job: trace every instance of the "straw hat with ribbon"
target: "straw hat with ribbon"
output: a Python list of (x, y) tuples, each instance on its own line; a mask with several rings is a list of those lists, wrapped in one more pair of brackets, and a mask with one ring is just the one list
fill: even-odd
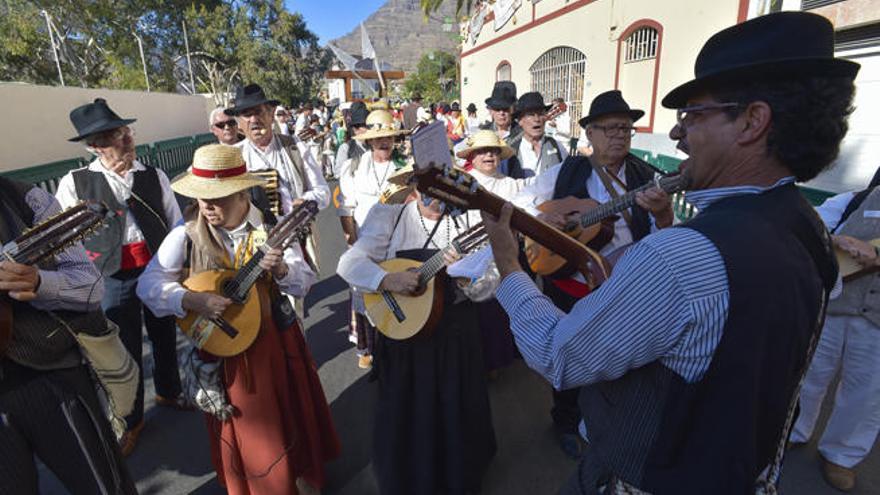
[(365, 122), (368, 129), (365, 133), (355, 136), (354, 139), (361, 141), (365, 141), (385, 137), (392, 137), (407, 134), (407, 131), (398, 129), (393, 117), (389, 110), (379, 109), (370, 112)]
[(266, 185), (264, 180), (248, 172), (240, 148), (219, 144), (211, 144), (198, 148), (195, 152), (192, 166), (185, 175), (171, 183), (172, 190), (179, 194), (196, 199), (216, 199), (225, 197), (252, 187)]
[(480, 130), (472, 136), (467, 139), (466, 143), (467, 147), (457, 152), (456, 156), (463, 159), (468, 159), (474, 151), (487, 148), (496, 148), (500, 150), (500, 159), (503, 160), (509, 158), (515, 154), (514, 150), (498, 137), (497, 133), (491, 130)]

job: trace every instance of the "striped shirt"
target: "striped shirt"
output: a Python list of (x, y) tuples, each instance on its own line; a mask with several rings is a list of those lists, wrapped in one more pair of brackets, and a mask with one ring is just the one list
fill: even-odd
[[(578, 302), (566, 315), (538, 290), (525, 273), (515, 272), (504, 278), (495, 295), (508, 313), (516, 343), (526, 362), (560, 390), (618, 378), (628, 371), (658, 360), (689, 383), (700, 380), (708, 368), (721, 337), (729, 306), (729, 290), (724, 261), (716, 247), (703, 235), (692, 229), (681, 227), (661, 230), (648, 236), (632, 246), (616, 266), (612, 276), (598, 289)], [(785, 177), (770, 187), (740, 186), (687, 192), (686, 199), (700, 210), (723, 198), (745, 194), (756, 194), (794, 181), (793, 177)]]
[[(29, 303), (39, 310), (62, 310), (85, 311), (99, 308), (104, 292), (104, 286), (100, 274), (87, 256), (81, 244), (77, 243), (55, 256), (56, 269), (52, 270), (39, 270), (40, 280), (35, 299)], [(34, 213), (34, 223), (38, 223), (60, 212), (59, 204), (52, 195), (35, 186), (25, 196), (25, 201)]]

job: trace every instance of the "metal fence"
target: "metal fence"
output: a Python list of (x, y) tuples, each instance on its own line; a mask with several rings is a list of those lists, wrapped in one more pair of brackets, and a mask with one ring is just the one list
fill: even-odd
[[(171, 179), (183, 172), (190, 166), (194, 152), (199, 147), (203, 145), (217, 142), (212, 133), (204, 134), (161, 141), (136, 146), (136, 153), (139, 161), (145, 165), (152, 166), (162, 170)], [(53, 194), (57, 191), (58, 182), (69, 171), (86, 166), (91, 162), (90, 158), (78, 157), (1, 173), (0, 175), (23, 182), (37, 185)]]

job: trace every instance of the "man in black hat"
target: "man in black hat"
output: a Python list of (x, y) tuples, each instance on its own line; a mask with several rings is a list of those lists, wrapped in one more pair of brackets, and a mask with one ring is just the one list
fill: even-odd
[(477, 116), (477, 106), (473, 103), (469, 103), (466, 108), (467, 112), (466, 123), (466, 132), (467, 136), (471, 136), (480, 130), (480, 122)]
[(833, 27), (827, 19), (811, 13), (783, 12), (758, 17), (719, 32), (706, 42), (695, 63), (695, 79), (671, 91), (662, 104), (677, 111), (678, 122), (669, 134), (689, 156), (680, 169), (690, 182), (687, 198), (700, 212), (684, 225), (650, 234), (629, 249), (600, 289), (577, 302), (567, 315), (543, 298), (518, 265), (517, 246), (508, 225), (512, 208), (506, 204), (498, 221), (486, 215), (496, 263), (503, 278), (496, 296), (510, 315), (514, 336), (525, 360), (559, 389), (582, 387), (580, 402), (591, 447), (563, 494), (583, 494), (633, 492), (690, 494), (775, 492), (790, 427), (796, 411), (798, 389), (823, 323), (826, 304), (838, 275), (827, 230), (793, 183), (812, 179), (834, 161), (847, 128), (858, 64), (834, 57)]
[(513, 118), (514, 106), (517, 100), (516, 89), (516, 85), (511, 81), (499, 81), (495, 83), (491, 96), (485, 100), (486, 104), (491, 116), (491, 120), (484, 123), (481, 128), (495, 131), (501, 139), (505, 139), (510, 135), (517, 135), (519, 132), (519, 128)]
[[(122, 119), (110, 109), (105, 100), (99, 99), (70, 111), (70, 119), (79, 134), (69, 141), (84, 142), (96, 157), (87, 167), (69, 172), (60, 180), (56, 196), (62, 207), (69, 207), (84, 199), (99, 200), (122, 214), (110, 220), (107, 227), (83, 242), (92, 260), (104, 275), (105, 292), (102, 304), (109, 318), (119, 326), (122, 341), (140, 367), (142, 360), (142, 334), (144, 325), (152, 345), (157, 404), (179, 409), (183, 407), (176, 349), (176, 327), (173, 317), (158, 318), (142, 304), (135, 291), (138, 278), (171, 228), (181, 219), (180, 209), (164, 172), (137, 161), (132, 129), (128, 126), (136, 119)], [(120, 441), (123, 454), (127, 455), (133, 450), (144, 423), (144, 397), (142, 371), (134, 411), (126, 418), (127, 430)]]
[[(137, 493), (96, 391), (95, 373), (83, 361), (83, 356), (72, 334), (58, 324), (60, 317), (78, 333), (103, 340), (113, 334), (100, 308), (103, 285), (99, 272), (89, 260), (85, 250), (77, 242), (39, 266), (21, 264), (4, 258), (0, 263), (0, 320), (0, 334), (11, 340), (0, 339), (0, 494), (38, 494), (37, 457), (53, 472), (70, 493), (98, 493), (131, 494)], [(23, 231), (60, 213), (59, 205), (49, 193), (39, 188), (0, 177), (0, 245), (6, 245), (21, 235)], [(128, 364), (133, 366), (132, 358), (125, 356)], [(128, 354), (119, 347), (118, 353)]]
[[(643, 186), (653, 180), (655, 172), (649, 165), (629, 153), (633, 123), (644, 115), (644, 111), (631, 109), (617, 89), (598, 95), (591, 104), (589, 114), (579, 121), (588, 137), (596, 142), (596, 151), (591, 157), (579, 156), (567, 157), (560, 167), (546, 169), (512, 201), (534, 215), (558, 226), (563, 226), (570, 218), (551, 211), (543, 212), (537, 208), (548, 201), (569, 198), (583, 199), (581, 211), (587, 211), (596, 205), (590, 202), (606, 203), (627, 192)], [(604, 245), (590, 244), (604, 256), (644, 237), (653, 231), (671, 225), (673, 217), (669, 196), (657, 189), (640, 196), (636, 205), (621, 214), (610, 227), (614, 236)], [(583, 446), (576, 432), (581, 415), (577, 402), (578, 388), (554, 392), (551, 414), (563, 451), (573, 457), (579, 456)], [(544, 293), (562, 310), (567, 311), (588, 292), (588, 288), (582, 276), (576, 274), (570, 278), (545, 278), (543, 285)], [(524, 130), (537, 133), (538, 119), (530, 116), (520, 119)], [(536, 98), (534, 114), (547, 107), (538, 107)]]
[(530, 183), (533, 178), (541, 174), (562, 161), (568, 156), (566, 145), (545, 134), (546, 113), (552, 105), (545, 105), (542, 95), (537, 92), (529, 92), (522, 95), (516, 102), (516, 116), (521, 131), (516, 136), (510, 135), (507, 139), (508, 145), (512, 147), (516, 154), (505, 162), (500, 169), (505, 174), (516, 179), (528, 179), (525, 183)]
[(288, 136), (273, 132), (274, 113), (279, 101), (266, 98), (260, 85), (251, 84), (239, 89), (235, 99), (234, 106), (225, 110), (226, 115), (238, 117), (239, 127), (245, 135), (246, 139), (236, 145), (240, 148), (249, 171), (274, 170), (278, 172), (281, 213), (286, 214), (290, 212), (294, 205), (306, 200), (315, 200), (321, 209), (326, 208), (330, 201), (330, 192), (321, 170), (314, 157), (307, 148), (307, 144), (296, 136)]

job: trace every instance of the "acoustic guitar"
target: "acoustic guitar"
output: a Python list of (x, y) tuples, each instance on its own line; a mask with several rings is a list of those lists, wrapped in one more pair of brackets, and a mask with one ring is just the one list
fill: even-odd
[(296, 207), (274, 227), (270, 231), (264, 244), (258, 248), (249, 261), (237, 270), (208, 270), (192, 275), (181, 284), (193, 292), (209, 292), (223, 296), (233, 301), (219, 317), (212, 318), (193, 312), (177, 320), (180, 330), (191, 339), (198, 348), (218, 357), (233, 356), (245, 351), (255, 340), (260, 329), (262, 309), (255, 284), (265, 271), (258, 265), (265, 252), (273, 248), (284, 250), (295, 242), (302, 242), (309, 234), (310, 224), (319, 211), (315, 201), (305, 201)]
[[(653, 182), (631, 191), (603, 204), (590, 199), (580, 200), (570, 197), (544, 202), (537, 209), (545, 213), (558, 213), (568, 217), (580, 215), (568, 221), (561, 229), (565, 234), (595, 250), (599, 250), (612, 240), (614, 233), (613, 221), (608, 221), (613, 216), (635, 205), (636, 194), (657, 186), (668, 194), (673, 194), (685, 188), (688, 180), (681, 175), (658, 178)], [(528, 237), (525, 242), (525, 250), (530, 268), (539, 275), (560, 277), (571, 273), (573, 269), (566, 258), (545, 247)]]
[[(592, 289), (604, 282), (610, 274), (610, 266), (598, 253), (549, 224), (531, 215), (520, 208), (514, 208), (511, 219), (511, 225), (514, 229), (560, 256), (572, 265), (574, 269), (583, 275), (588, 286)], [(497, 216), (506, 200), (486, 190), (471, 176), (460, 170), (432, 163), (425, 167), (418, 167), (415, 173), (417, 188), (421, 193), (436, 198), (455, 210), (479, 209)]]
[[(110, 213), (108, 208), (104, 203), (95, 201), (83, 201), (23, 231), (19, 237), (3, 246), (0, 252), (0, 260), (31, 266), (37, 265), (91, 234), (101, 226)], [(0, 298), (0, 356), (4, 355), (12, 336), (13, 316), (11, 306), (12, 300), (4, 293)]]
[(432, 334), (441, 317), (444, 303), (444, 292), (442, 284), (437, 287), (437, 276), (445, 268), (444, 253), (453, 252), (464, 255), (487, 243), (487, 235), (482, 221), (453, 239), (450, 245), (434, 254), (429, 260), (423, 263), (413, 260), (401, 258), (389, 259), (379, 264), (386, 272), (393, 273), (410, 270), (418, 272), (419, 278), (418, 289), (414, 295), (394, 294), (384, 290), (376, 293), (364, 293), (365, 311), (371, 322), (383, 335), (396, 340), (405, 340), (417, 335), (427, 336)]
[[(835, 246), (835, 252), (839, 267), (839, 273), (843, 281), (847, 282), (868, 274), (880, 271), (880, 266), (864, 266), (861, 264), (847, 252), (840, 248)], [(880, 239), (866, 241), (874, 247), (880, 247)]]

